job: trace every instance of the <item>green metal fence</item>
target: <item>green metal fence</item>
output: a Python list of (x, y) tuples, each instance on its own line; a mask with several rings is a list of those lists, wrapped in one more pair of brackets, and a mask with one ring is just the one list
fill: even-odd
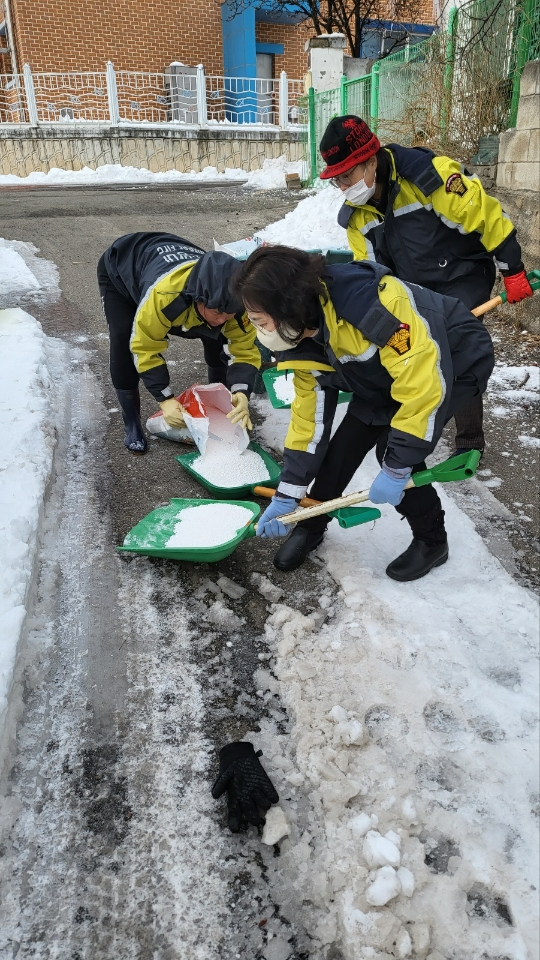
[(317, 147), (331, 117), (346, 113), (361, 115), (384, 142), (398, 141), (406, 145), (424, 144), (462, 159), (470, 158), (477, 150), (480, 137), (501, 131), (515, 124), (519, 97), (519, 83), (525, 63), (540, 56), (540, 0), (473, 0), (450, 13), (446, 31), (437, 32), (423, 42), (404, 49), (376, 63), (369, 75), (349, 82), (343, 77), (340, 88), (322, 93), (310, 92), (309, 153), (312, 180), (318, 175), (323, 164)]

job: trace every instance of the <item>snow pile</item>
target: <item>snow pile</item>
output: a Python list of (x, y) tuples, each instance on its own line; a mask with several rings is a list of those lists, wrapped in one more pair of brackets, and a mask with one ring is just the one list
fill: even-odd
[(251, 188), (264, 190), (273, 189), (282, 189), (286, 187), (285, 174), (297, 173), (304, 180), (307, 176), (307, 169), (304, 161), (287, 161), (284, 155), (276, 159), (264, 159), (262, 170), (245, 171), (241, 171), (242, 176), (247, 176), (248, 180), (247, 186)]
[(0, 726), (4, 715), (14, 667), (17, 649), (26, 614), (26, 601), (33, 577), (38, 531), (45, 489), (50, 476), (55, 437), (51, 397), (52, 386), (47, 367), (46, 338), (39, 323), (30, 315), (19, 309), (0, 311), (0, 619)]
[(349, 249), (346, 232), (337, 222), (337, 216), (343, 201), (342, 192), (329, 186), (322, 189), (301, 200), (296, 207), (282, 219), (270, 225), (255, 235), (263, 241), (274, 244), (280, 243), (303, 249), (321, 249), (325, 251), (329, 249)]
[(227, 543), (234, 538), (239, 530), (253, 519), (253, 514), (247, 508), (227, 503), (215, 503), (185, 508), (178, 515), (178, 522), (175, 526), (175, 531), (164, 545), (169, 548), (197, 548), (218, 546)]
[(488, 399), (492, 401), (503, 401), (515, 407), (537, 403), (540, 399), (540, 368), (536, 366), (509, 366), (505, 364), (496, 364), (488, 384)]
[(56, 266), (51, 262), (36, 256), (39, 251), (33, 244), (20, 241), (11, 241), (0, 238), (0, 309), (11, 307), (15, 304), (40, 301), (53, 302), (59, 298), (59, 275)]
[(39, 289), (39, 284), (33, 273), (29, 269), (26, 265), (22, 257), (13, 249), (5, 244), (5, 241), (0, 241), (0, 246), (3, 247), (0, 259), (0, 287), (3, 296), (24, 294)]
[(94, 170), (88, 167), (76, 171), (54, 168), (46, 173), (38, 171), (31, 173), (25, 177), (8, 174), (0, 175), (0, 186), (38, 186), (61, 185), (71, 186), (80, 185), (96, 186), (113, 183), (142, 183), (155, 184), (215, 180), (224, 182), (248, 180), (246, 186), (256, 189), (282, 189), (286, 187), (285, 173), (298, 173), (301, 177), (305, 176), (303, 161), (291, 162), (287, 161), (285, 155), (275, 159), (265, 159), (262, 169), (250, 171), (237, 168), (228, 168), (222, 174), (213, 166), (206, 167), (200, 172), (183, 173), (176, 170), (162, 172), (153, 172), (147, 169), (117, 164), (105, 164)]
[(248, 450), (241, 452), (230, 446), (210, 439), (206, 446), (205, 453), (192, 461), (191, 468), (210, 483), (216, 486), (227, 488), (260, 483), (269, 479), (270, 475), (262, 457), (256, 451)]
[[(252, 739), (262, 746), (285, 813), (293, 826), (280, 848), (281, 902), (302, 903), (302, 920), (316, 937), (321, 956), (331, 943), (348, 960), (368, 958), (447, 956), (526, 958), (535, 956), (538, 941), (537, 900), (538, 857), (534, 813), (537, 802), (537, 666), (538, 613), (534, 598), (502, 569), (464, 514), (441, 487), (450, 543), (450, 562), (416, 583), (398, 584), (385, 576), (385, 566), (409, 544), (411, 534), (392, 507), (372, 526), (343, 530), (333, 523), (320, 551), (338, 588), (324, 592), (319, 605), (333, 619), (319, 630), (320, 619), (279, 603), (273, 606), (264, 631), (275, 660), (275, 676), (261, 669), (257, 681), (267, 704), (278, 690), (294, 722), (289, 746), (267, 721)], [(364, 489), (379, 468), (371, 454), (351, 483), (350, 489)]]

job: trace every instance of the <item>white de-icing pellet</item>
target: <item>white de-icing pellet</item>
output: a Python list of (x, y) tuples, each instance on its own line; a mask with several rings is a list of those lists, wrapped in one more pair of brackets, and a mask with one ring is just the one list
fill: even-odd
[(285, 375), (276, 378), (273, 383), (274, 392), (279, 400), (284, 403), (292, 404), (295, 396), (295, 391), (293, 377)]
[(240, 529), (248, 524), (253, 516), (252, 512), (244, 507), (223, 503), (215, 503), (189, 507), (182, 510), (178, 515), (178, 521), (175, 526), (175, 531), (164, 545), (169, 548), (198, 548), (218, 546), (232, 540)]
[(235, 447), (218, 441), (208, 440), (204, 454), (192, 462), (191, 466), (197, 473), (213, 485), (225, 488), (260, 483), (271, 478), (263, 458), (256, 451), (246, 450), (241, 454)]

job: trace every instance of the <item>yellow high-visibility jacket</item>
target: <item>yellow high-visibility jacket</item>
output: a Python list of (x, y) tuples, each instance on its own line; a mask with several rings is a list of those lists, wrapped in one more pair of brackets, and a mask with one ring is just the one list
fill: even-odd
[(424, 148), (405, 148), (394, 143), (384, 148), (390, 163), (390, 182), (387, 208), (384, 214), (371, 203), (356, 207), (347, 200), (338, 214), (338, 223), (347, 229), (347, 237), (355, 260), (376, 260), (388, 266), (396, 276), (444, 293), (446, 285), (474, 271), (480, 262), (485, 264), (495, 280), (495, 266), (507, 274), (516, 273), (522, 268), (520, 248), (514, 227), (497, 200), (486, 193), (479, 179), (466, 174), (461, 164)]
[[(169, 335), (221, 343), (230, 357), (225, 383), (232, 392), (241, 391), (251, 394), (261, 361), (260, 353), (255, 343), (256, 331), (242, 310), (220, 327), (209, 327), (199, 315), (194, 304), (210, 289), (216, 289), (215, 299), (222, 304), (237, 306), (228, 293), (228, 275), (220, 276), (220, 266), (230, 268), (231, 259), (224, 254), (209, 254), (182, 238), (162, 233), (138, 233), (119, 238), (104, 254), (105, 265), (112, 281), (123, 294), (129, 296), (138, 304), (134, 320), (130, 343), (135, 366), (149, 392), (159, 401), (173, 394), (169, 384), (169, 373), (163, 354), (167, 349)], [(220, 286), (226, 291), (221, 295)]]
[(326, 277), (329, 300), (321, 303), (321, 326), (315, 338), (304, 338), (295, 349), (278, 354), (278, 369), (293, 371), (295, 396), (291, 409), (291, 420), (285, 443), (284, 467), (278, 489), (286, 495), (301, 498), (315, 475), (326, 452), (339, 389), (354, 393), (348, 410), (365, 423), (390, 426), (385, 462), (391, 467), (414, 466), (434, 449), (452, 409), (452, 394), (484, 393), (494, 361), (491, 339), (483, 325), (459, 301), (395, 279), (383, 265), (365, 262), (329, 266)]

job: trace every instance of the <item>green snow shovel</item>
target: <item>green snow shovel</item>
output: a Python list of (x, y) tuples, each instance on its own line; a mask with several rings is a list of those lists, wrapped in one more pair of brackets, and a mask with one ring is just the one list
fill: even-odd
[[(502, 303), (507, 302), (507, 295), (505, 290), (501, 294), (482, 304), (478, 307), (473, 309), (471, 312), (478, 317), (493, 309)], [(540, 289), (540, 270), (532, 270), (527, 275), (531, 288), (535, 291)]]
[[(453, 457), (433, 467), (414, 474), (406, 484), (405, 489), (423, 486), (433, 482), (446, 482), (459, 481), (471, 478), (475, 473), (481, 457), (480, 451), (472, 450)], [(277, 519), (285, 525), (291, 524), (324, 514), (336, 516), (338, 512), (351, 511), (351, 513), (359, 509), (356, 505), (369, 500), (369, 489), (340, 497), (335, 499), (296, 510)], [(356, 525), (352, 523), (340, 525)]]
[(167, 547), (167, 542), (173, 535), (183, 510), (190, 507), (198, 507), (210, 504), (215, 505), (217, 501), (213, 500), (173, 498), (168, 505), (154, 510), (129, 531), (124, 540), (124, 544), (116, 549), (120, 552), (128, 552), (174, 560), (179, 560), (203, 563), (217, 562), (229, 556), (244, 539), (255, 536), (255, 525), (260, 513), (260, 506), (250, 501), (219, 501), (220, 505), (229, 504), (246, 508), (252, 515), (251, 520), (237, 530), (234, 537), (216, 546)]
[[(262, 373), (262, 378), (271, 404), (274, 409), (290, 409), (292, 401), (286, 399), (280, 399), (276, 390), (276, 383), (286, 379), (291, 370), (278, 370), (277, 367), (270, 367)], [(339, 391), (338, 398), (338, 403), (348, 403), (352, 398), (353, 394), (348, 392)]]
[[(196, 461), (201, 457), (201, 453), (197, 450), (175, 458), (185, 470), (208, 490), (212, 494), (219, 499), (241, 498), (254, 492), (255, 483), (244, 483), (231, 487), (223, 487), (212, 483), (199, 473), (196, 468)], [(281, 472), (281, 468), (265, 450), (258, 443), (251, 441), (247, 449), (256, 452), (262, 460), (269, 477), (264, 482), (277, 485)], [(276, 491), (272, 490), (271, 496)]]

